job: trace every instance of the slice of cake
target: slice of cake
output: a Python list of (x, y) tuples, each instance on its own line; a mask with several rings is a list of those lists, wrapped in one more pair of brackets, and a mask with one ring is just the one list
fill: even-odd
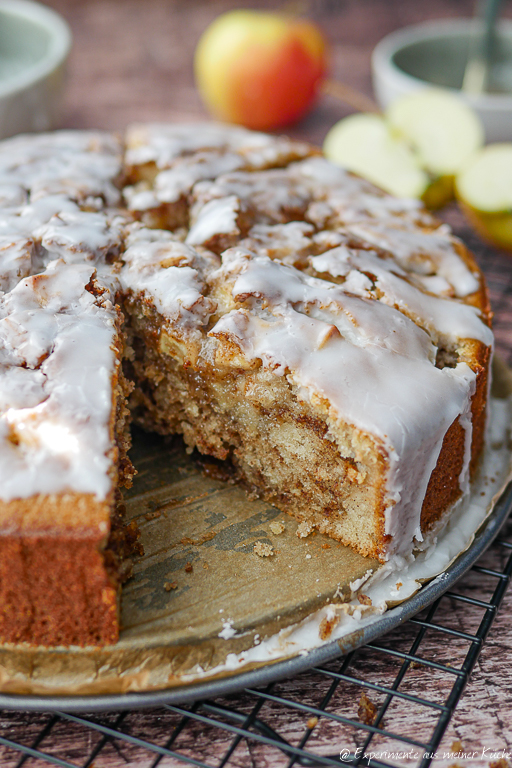
[(131, 478), (131, 466), (125, 454), (129, 445), (126, 399), (128, 388), (120, 367), (123, 349), (122, 316), (116, 302), (117, 280), (110, 264), (118, 257), (121, 245), (119, 214), (107, 207), (119, 204), (120, 194), (116, 185), (122, 171), (120, 142), (110, 135), (93, 132), (68, 132), (17, 138), (0, 144), (0, 287), (0, 496), (0, 639), (5, 642), (27, 642), (46, 645), (114, 643), (118, 636), (118, 595), (123, 573), (121, 559), (134, 532), (122, 532), (116, 511), (117, 487)]

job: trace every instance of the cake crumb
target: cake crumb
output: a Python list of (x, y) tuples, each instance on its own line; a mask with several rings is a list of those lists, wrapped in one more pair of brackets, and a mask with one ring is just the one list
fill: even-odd
[(364, 691), (362, 691), (360, 699), (358, 709), (358, 716), (359, 720), (367, 725), (373, 725), (377, 712), (377, 706), (369, 699)]
[(173, 581), (175, 582), (165, 582), (164, 584), (164, 588), (167, 592), (177, 589), (178, 585), (177, 582)]
[(319, 627), (319, 638), (323, 641), (327, 639), (332, 633), (335, 628), (338, 624), (340, 619), (331, 609), (328, 613), (322, 620)]
[(144, 514), (145, 519), (148, 521), (159, 518), (161, 516), (161, 512), (156, 510), (154, 511), (150, 511)]
[(304, 521), (299, 524), (297, 528), (296, 535), (300, 538), (306, 538), (313, 530), (313, 526), (311, 522), (307, 521)]
[(450, 751), (453, 753), (462, 752), (463, 748), (462, 744), (460, 740), (456, 740), (451, 744)]
[(361, 604), (365, 605), (370, 606), (372, 605), (372, 601), (370, 597), (368, 595), (361, 593), (362, 594), (358, 594), (358, 600)]
[(326, 543), (325, 543), (321, 545), (322, 550), (323, 549), (326, 550), (331, 548), (330, 544)]
[(489, 763), (489, 768), (510, 768), (510, 762), (505, 758), (501, 758), (501, 759)]
[(205, 562), (207, 561), (203, 562), (203, 569), (205, 569), (205, 570), (209, 569), (209, 566), (207, 562)]
[(312, 555), (311, 557), (311, 554), (306, 554), (306, 559), (311, 559)]
[(269, 557), (273, 555), (274, 551), (272, 545), (266, 543), (262, 541), (257, 541), (254, 546), (254, 551), (258, 556), (263, 557)]
[(319, 718), (317, 716), (313, 716), (308, 719), (307, 723), (307, 727), (308, 729), (313, 730), (319, 722)]
[(184, 569), (186, 573), (190, 573), (193, 572), (193, 567), (192, 563), (188, 562), (187, 562)]
[(271, 522), (269, 527), (270, 527), (271, 532), (275, 535), (279, 535), (283, 533), (285, 529), (285, 527), (283, 523), (282, 522), (278, 522), (274, 521), (276, 522)]
[(194, 545), (201, 545), (210, 540), (214, 538), (217, 534), (213, 531), (202, 534), (199, 539), (194, 539), (187, 537), (181, 538), (180, 542), (183, 546)]

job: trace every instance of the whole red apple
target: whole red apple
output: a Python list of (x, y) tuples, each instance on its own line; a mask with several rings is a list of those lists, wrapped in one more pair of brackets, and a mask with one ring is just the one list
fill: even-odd
[(322, 33), (314, 24), (299, 18), (283, 14), (248, 10), (236, 10), (221, 15), (206, 29), (198, 43), (195, 56), (195, 74), (199, 91), (205, 103), (215, 117), (224, 121), (238, 123), (252, 129), (269, 130), (283, 127), (296, 121), (309, 110), (316, 96), (326, 69), (326, 46)]

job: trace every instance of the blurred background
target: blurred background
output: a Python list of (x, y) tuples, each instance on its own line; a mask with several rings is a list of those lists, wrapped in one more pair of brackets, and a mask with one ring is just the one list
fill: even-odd
[[(219, 14), (239, 7), (269, 10), (286, 9), (305, 13), (321, 27), (331, 47), (330, 59), (331, 77), (371, 96), (371, 52), (382, 37), (404, 26), (435, 19), (471, 17), (475, 10), (475, 0), (326, 0), (280, 3), (270, 0), (247, 2), (243, 0), (48, 0), (47, 5), (62, 14), (72, 28), (73, 42), (68, 65), (68, 77), (60, 125), (64, 127), (94, 127), (121, 129), (132, 120), (186, 120), (208, 117), (194, 86), (193, 55), (200, 35)], [(321, 144), (330, 126), (353, 110), (332, 96), (324, 95), (310, 114), (286, 132)], [(501, 7), (501, 16), (512, 19), (512, 2), (505, 0)]]

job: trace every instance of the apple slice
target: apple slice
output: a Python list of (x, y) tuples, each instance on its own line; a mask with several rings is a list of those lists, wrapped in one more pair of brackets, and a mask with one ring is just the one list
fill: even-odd
[(386, 113), (388, 123), (395, 132), (409, 143), (418, 156), (421, 166), (434, 177), (454, 176), (483, 144), (484, 134), (480, 120), (473, 110), (458, 97), (442, 90), (424, 89), (407, 95), (392, 103)]
[(481, 235), (494, 244), (507, 249), (512, 249), (512, 143), (496, 143), (481, 149), (466, 165), (463, 171), (456, 177), (455, 186), (456, 194), (462, 208)]
[(422, 197), (430, 183), (429, 175), (421, 168), (416, 156), (406, 143), (393, 136), (384, 119), (377, 114), (363, 113), (352, 115), (336, 123), (326, 136), (323, 147), (324, 154), (330, 160), (366, 178), (383, 189), (400, 197)]

